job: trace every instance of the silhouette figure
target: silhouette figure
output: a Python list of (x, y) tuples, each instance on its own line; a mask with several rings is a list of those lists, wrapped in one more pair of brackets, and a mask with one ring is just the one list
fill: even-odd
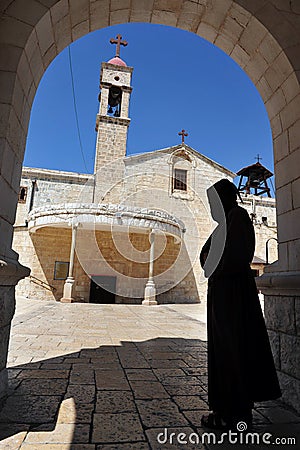
[(234, 428), (239, 421), (245, 421), (250, 428), (252, 421), (252, 410), (254, 403), (278, 398), (281, 394), (267, 332), (259, 301), (254, 277), (251, 271), (250, 264), (254, 256), (255, 242), (254, 228), (246, 210), (237, 204), (237, 188), (228, 180), (222, 179), (207, 190), (212, 216), (218, 225), (201, 250), (200, 261), (208, 280), (207, 311), (208, 345), (208, 395), (209, 407), (212, 413), (202, 417), (202, 425), (212, 428)]

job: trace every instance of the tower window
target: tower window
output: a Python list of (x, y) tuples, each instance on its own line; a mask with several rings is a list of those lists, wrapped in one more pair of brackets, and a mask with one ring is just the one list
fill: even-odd
[(176, 190), (187, 191), (187, 170), (180, 169), (176, 169), (174, 170), (173, 185), (173, 190)]
[(26, 201), (27, 193), (27, 187), (20, 187), (18, 199), (18, 202), (23, 203), (27, 202)]
[(107, 114), (110, 116), (116, 117), (120, 117), (121, 113), (122, 90), (119, 87), (115, 86), (111, 86), (109, 90), (108, 107)]

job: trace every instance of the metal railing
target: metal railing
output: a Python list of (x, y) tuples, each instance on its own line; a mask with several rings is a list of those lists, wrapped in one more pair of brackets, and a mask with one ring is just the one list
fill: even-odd
[(48, 290), (54, 291), (58, 290), (55, 287), (40, 279), (34, 276), (30, 275), (29, 277), (31, 282), (32, 282)]

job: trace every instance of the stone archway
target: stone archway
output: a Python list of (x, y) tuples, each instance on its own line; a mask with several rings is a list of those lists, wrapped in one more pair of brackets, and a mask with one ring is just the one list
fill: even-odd
[(257, 87), (265, 103), (271, 123), (274, 146), (278, 223), (279, 261), (270, 267), (260, 281), (260, 285), (266, 295), (266, 314), (275, 353), (276, 362), (285, 394), (285, 400), (299, 409), (300, 400), (299, 385), (300, 323), (300, 192), (300, 67), (299, 63), (300, 43), (300, 8), (298, 0), (285, 1), (279, 0), (163, 0), (27, 0), (25, 9), (18, 0), (0, 0), (1, 23), (0, 28), (0, 75), (1, 79), (0, 100), (0, 284), (0, 397), (6, 388), (6, 373), (5, 369), (10, 323), (14, 310), (14, 287), (18, 280), (28, 274), (28, 270), (18, 264), (16, 255), (11, 248), (13, 226), (25, 144), (32, 102), (40, 80), (47, 67), (60, 51), (73, 41), (94, 30), (114, 24), (132, 22), (149, 22), (173, 26), (193, 32), (215, 44), (233, 58), (245, 71)]

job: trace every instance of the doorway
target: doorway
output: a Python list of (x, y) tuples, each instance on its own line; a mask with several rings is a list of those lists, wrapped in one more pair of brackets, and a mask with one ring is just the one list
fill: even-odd
[(116, 277), (111, 276), (91, 275), (90, 293), (90, 297), (89, 299), (90, 303), (101, 304), (114, 304), (115, 302)]

